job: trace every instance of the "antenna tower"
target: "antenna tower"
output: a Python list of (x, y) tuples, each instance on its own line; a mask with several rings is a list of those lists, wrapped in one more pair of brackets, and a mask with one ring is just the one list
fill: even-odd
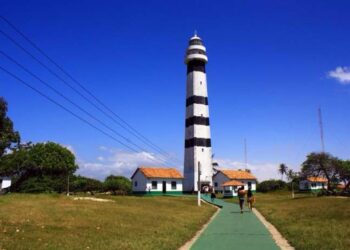
[(323, 153), (325, 152), (324, 139), (323, 123), (322, 118), (321, 108), (319, 106), (318, 111), (319, 125), (320, 129), (320, 133), (321, 145), (321, 149)]

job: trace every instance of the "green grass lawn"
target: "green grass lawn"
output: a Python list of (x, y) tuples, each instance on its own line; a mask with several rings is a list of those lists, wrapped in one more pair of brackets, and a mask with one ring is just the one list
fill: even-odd
[(257, 194), (257, 198), (256, 207), (282, 234), (296, 249), (323, 249), (327, 250), (336, 249), (350, 249), (350, 198), (324, 197), (319, 197), (303, 195), (298, 195), (295, 199), (291, 199), (291, 194), (286, 192), (273, 192), (265, 194)]
[(161, 197), (108, 196), (103, 198), (112, 199), (116, 202), (76, 201), (61, 195), (45, 195), (11, 194), (0, 197), (0, 249), (138, 249), (176, 249), (190, 239), (212, 215), (216, 210), (212, 207), (204, 204), (199, 209), (194, 198), (180, 197)]

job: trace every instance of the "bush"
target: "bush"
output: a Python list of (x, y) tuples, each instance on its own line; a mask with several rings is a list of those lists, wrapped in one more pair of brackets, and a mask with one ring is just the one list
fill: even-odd
[(260, 192), (268, 192), (273, 191), (286, 189), (287, 187), (287, 183), (281, 180), (276, 180), (272, 179), (270, 180), (264, 181), (260, 183), (257, 184), (257, 191)]
[(48, 176), (37, 176), (35, 177), (30, 177), (22, 182), (21, 183), (17, 188), (17, 191), (25, 193), (40, 193), (44, 192), (48, 193), (55, 192), (59, 192), (59, 193), (64, 191), (66, 183), (63, 178)]
[(110, 191), (114, 193), (112, 194), (127, 194), (131, 192), (131, 187), (132, 185), (131, 181), (127, 178), (123, 176), (118, 176), (110, 175), (105, 179), (104, 186), (105, 191)]
[(79, 176), (73, 176), (71, 181), (70, 190), (70, 191), (75, 192), (91, 192), (92, 194), (95, 192), (99, 192), (103, 190), (103, 184), (101, 181), (91, 178), (89, 178), (78, 175)]

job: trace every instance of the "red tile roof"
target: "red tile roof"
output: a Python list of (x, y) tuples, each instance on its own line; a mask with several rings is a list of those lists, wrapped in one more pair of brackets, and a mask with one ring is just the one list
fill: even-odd
[(310, 182), (317, 182), (326, 183), (327, 181), (328, 180), (322, 177), (309, 177), (306, 179)]
[(244, 184), (242, 182), (234, 180), (229, 180), (231, 181), (228, 181), (222, 184), (222, 186), (244, 186)]
[(217, 170), (223, 173), (225, 175), (230, 179), (239, 179), (237, 180), (243, 179), (247, 179), (256, 180), (256, 177), (250, 173), (246, 171), (238, 170)]
[(138, 167), (134, 173), (131, 178), (133, 178), (137, 171), (141, 171), (143, 173), (145, 177), (150, 178), (167, 178), (178, 179), (182, 179), (183, 177), (180, 172), (176, 169), (175, 168), (157, 167)]

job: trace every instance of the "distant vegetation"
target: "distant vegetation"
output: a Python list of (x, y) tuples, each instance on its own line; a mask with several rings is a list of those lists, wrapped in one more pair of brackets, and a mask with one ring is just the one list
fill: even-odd
[(14, 130), (13, 122), (7, 115), (7, 102), (0, 96), (0, 176), (6, 176), (12, 178), (12, 185), (9, 190), (13, 192), (37, 193), (46, 192), (46, 193), (55, 192), (60, 193), (69, 191), (72, 192), (88, 192), (92, 194), (96, 192), (110, 192), (114, 194), (128, 194), (131, 190), (131, 181), (125, 177), (112, 175), (107, 177), (104, 182), (95, 179), (74, 175), (78, 167), (73, 153), (66, 148), (54, 142), (49, 142), (32, 144), (31, 142), (22, 144), (19, 132)]
[(268, 192), (272, 191), (283, 190), (287, 189), (287, 183), (281, 180), (280, 180), (270, 179), (272, 180), (267, 180), (257, 184), (257, 191), (260, 192)]

